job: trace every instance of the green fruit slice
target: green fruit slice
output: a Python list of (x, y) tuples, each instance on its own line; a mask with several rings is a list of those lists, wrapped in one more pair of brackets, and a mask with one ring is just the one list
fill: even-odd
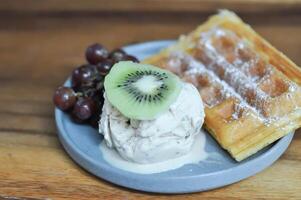
[(150, 120), (154, 119), (163, 112), (167, 111), (170, 105), (175, 102), (182, 88), (182, 83), (178, 77), (170, 72), (151, 65), (134, 63), (130, 61), (122, 61), (113, 66), (109, 74), (105, 77), (104, 86), (108, 101), (125, 116), (132, 119), (145, 120)]

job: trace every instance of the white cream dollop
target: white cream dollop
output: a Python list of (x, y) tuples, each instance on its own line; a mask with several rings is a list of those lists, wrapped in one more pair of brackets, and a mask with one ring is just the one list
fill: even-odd
[(117, 109), (112, 106), (105, 96), (105, 100), (99, 127), (99, 132), (104, 135), (104, 138), (107, 146), (111, 148), (115, 148), (120, 155), (125, 159), (132, 162), (144, 164), (161, 162), (164, 161), (182, 156), (188, 153), (191, 149), (197, 134), (199, 134), (201, 128), (205, 117), (203, 104), (198, 90), (191, 84), (187, 83), (183, 83), (182, 89), (176, 101), (169, 107), (168, 111), (163, 113), (153, 120), (136, 120), (130, 119), (122, 115)]

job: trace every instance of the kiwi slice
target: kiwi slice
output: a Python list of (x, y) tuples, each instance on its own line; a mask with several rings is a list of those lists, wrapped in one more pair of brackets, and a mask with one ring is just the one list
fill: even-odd
[(177, 76), (167, 71), (148, 64), (140, 64), (129, 61), (121, 61), (114, 65), (107, 76), (105, 77), (104, 86), (108, 101), (125, 116), (132, 119), (145, 120), (150, 120), (156, 118), (161, 113), (165, 112), (173, 102), (177, 99), (182, 87), (182, 83)]

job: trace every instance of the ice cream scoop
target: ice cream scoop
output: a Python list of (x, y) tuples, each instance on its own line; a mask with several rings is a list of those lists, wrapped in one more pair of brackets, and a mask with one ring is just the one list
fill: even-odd
[(110, 103), (107, 99), (105, 94), (105, 101), (99, 127), (99, 131), (103, 136), (108, 147), (116, 149), (120, 156), (129, 161), (143, 164), (160, 162), (165, 160), (179, 157), (188, 153), (193, 145), (196, 136), (199, 132), (204, 121), (204, 107), (198, 91), (192, 84), (184, 83), (180, 93), (175, 102), (171, 104), (168, 110), (160, 115), (156, 119), (150, 120), (133, 120), (128, 118), (123, 115), (114, 107)]

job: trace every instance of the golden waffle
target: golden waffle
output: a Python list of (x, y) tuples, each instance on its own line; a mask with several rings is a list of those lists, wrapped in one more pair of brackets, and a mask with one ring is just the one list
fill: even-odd
[(180, 76), (183, 80), (193, 83), (198, 89), (205, 104), (205, 127), (218, 142), (226, 150), (238, 161), (242, 160), (255, 153), (264, 147), (296, 129), (301, 126), (301, 71), (296, 65), (262, 38), (232, 12), (224, 10), (212, 17), (208, 21), (186, 36), (181, 36), (178, 42), (157, 54), (143, 61), (167, 69)]

